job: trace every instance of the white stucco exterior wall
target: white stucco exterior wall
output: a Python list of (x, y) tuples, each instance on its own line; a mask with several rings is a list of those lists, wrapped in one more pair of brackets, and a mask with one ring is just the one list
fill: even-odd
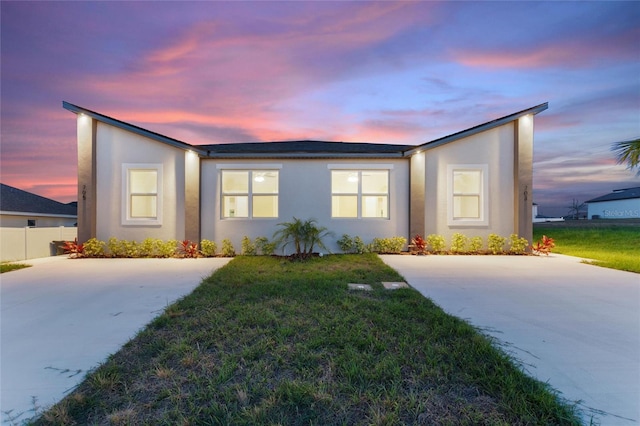
[(640, 218), (640, 198), (636, 198), (632, 199), (616, 200), (588, 203), (588, 219), (593, 219), (594, 215), (599, 216), (600, 219), (617, 219)]
[[(366, 244), (376, 237), (408, 236), (409, 204), (409, 190), (408, 175), (409, 163), (407, 159), (389, 159), (371, 160), (367, 159), (285, 160), (276, 159), (260, 160), (220, 160), (208, 159), (202, 161), (201, 189), (201, 235), (203, 239), (215, 240), (219, 247), (223, 239), (229, 238), (239, 253), (242, 236), (246, 235), (253, 239), (259, 236), (264, 236), (270, 239), (278, 228), (277, 223), (289, 222), (295, 217), (303, 220), (315, 218), (320, 226), (324, 226), (334, 233), (333, 238), (327, 238), (324, 242), (332, 252), (340, 252), (336, 242), (343, 234), (361, 237)], [(367, 165), (391, 165), (389, 172), (389, 219), (351, 219), (331, 217), (331, 171), (328, 164), (353, 165), (353, 169), (367, 169)], [(260, 169), (263, 164), (279, 164), (279, 217), (272, 219), (252, 219), (234, 218), (222, 219), (220, 202), (221, 196), (220, 171), (225, 165), (248, 165), (247, 169)]]
[[(97, 132), (96, 196), (96, 237), (100, 240), (106, 241), (111, 237), (122, 239), (141, 241), (148, 237), (166, 240), (171, 239), (183, 239), (185, 232), (184, 225), (185, 221), (184, 196), (185, 180), (185, 151), (115, 127), (99, 122)], [(162, 225), (122, 225), (122, 204), (124, 200), (123, 191), (122, 167), (124, 163), (145, 164), (162, 164)]]
[[(489, 234), (494, 233), (507, 237), (514, 232), (514, 123), (509, 123), (499, 127), (425, 151), (425, 235), (436, 234), (444, 236), (449, 245), (452, 234), (459, 232), (469, 237), (480, 236), (486, 241)], [(447, 172), (448, 166), (453, 164), (488, 165), (488, 186), (486, 194), (488, 198), (488, 222), (486, 226), (452, 226), (448, 224), (448, 203)]]

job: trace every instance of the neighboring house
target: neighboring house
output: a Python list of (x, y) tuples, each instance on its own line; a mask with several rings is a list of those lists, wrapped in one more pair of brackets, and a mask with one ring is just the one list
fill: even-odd
[(565, 218), (559, 217), (551, 217), (543, 215), (538, 214), (538, 205), (535, 203), (533, 203), (532, 211), (533, 219), (533, 223), (555, 222), (563, 222)]
[(48, 227), (67, 226), (72, 227), (76, 225), (77, 221), (77, 207), (74, 203), (66, 204), (53, 200), (10, 186), (4, 184), (0, 184), (0, 227)]
[(104, 240), (114, 237), (139, 241), (147, 237), (196, 241), (229, 239), (238, 248), (242, 237), (272, 236), (280, 223), (290, 221), (295, 217), (302, 219), (314, 218), (335, 234), (326, 242), (331, 251), (339, 251), (336, 241), (343, 234), (360, 237), (366, 242), (376, 237), (440, 234), (448, 239), (456, 232), (487, 238), (492, 232), (506, 237), (515, 233), (532, 240), (532, 172), (534, 116), (549, 107), (545, 103), (433, 141), (417, 145), (404, 145), (308, 141), (191, 145), (63, 101), (63, 107), (77, 115), (78, 169), (78, 239), (83, 242), (92, 237)]
[(635, 187), (615, 190), (611, 193), (586, 201), (588, 208), (588, 219), (617, 219), (640, 218), (640, 187)]

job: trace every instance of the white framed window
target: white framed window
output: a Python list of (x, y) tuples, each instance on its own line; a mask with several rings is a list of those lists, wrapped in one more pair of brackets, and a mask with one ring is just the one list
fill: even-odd
[(488, 164), (462, 164), (460, 165), (448, 165), (447, 170), (448, 208), (448, 224), (451, 226), (488, 226)]
[(122, 169), (122, 173), (123, 189), (122, 194), (123, 198), (122, 203), (122, 225), (162, 225), (162, 164), (123, 164)]
[(225, 170), (221, 170), (221, 194), (222, 218), (278, 218), (279, 193), (279, 171), (271, 169), (242, 170), (232, 168)]
[(333, 218), (374, 218), (389, 219), (389, 170), (374, 169), (376, 170), (340, 169), (331, 171), (331, 196), (332, 208), (331, 213)]

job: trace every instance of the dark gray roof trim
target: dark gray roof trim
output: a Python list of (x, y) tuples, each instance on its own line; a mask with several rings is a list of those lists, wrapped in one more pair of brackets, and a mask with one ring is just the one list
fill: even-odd
[(0, 184), (0, 211), (6, 212), (27, 213), (52, 215), (77, 218), (77, 205), (71, 204), (66, 204), (44, 197), (4, 184)]
[(308, 140), (298, 141), (238, 143), (202, 145), (192, 145), (145, 129), (63, 101), (63, 108), (78, 114), (85, 114), (97, 120), (154, 140), (168, 144), (181, 149), (194, 151), (203, 157), (212, 158), (254, 158), (258, 159), (273, 158), (398, 158), (411, 156), (419, 151), (429, 149), (485, 131), (508, 123), (526, 115), (540, 113), (548, 108), (548, 102), (516, 113), (420, 145), (403, 145), (368, 143), (315, 141)]
[(77, 114), (85, 114), (97, 120), (131, 132), (181, 149), (195, 151), (202, 155), (206, 154), (198, 147), (163, 135), (110, 117), (104, 115), (91, 110), (86, 109), (70, 103), (63, 101), (63, 108), (68, 110)]
[(305, 140), (301, 141), (265, 142), (240, 143), (207, 145), (198, 146), (207, 151), (208, 157), (215, 158), (318, 158), (343, 157), (361, 158), (365, 157), (376, 158), (401, 158), (403, 150), (408, 149), (411, 145), (402, 145), (344, 142), (335, 142)]
[(586, 201), (585, 203), (594, 203), (599, 202), (620, 200), (640, 198), (640, 187), (634, 187), (630, 188), (615, 190), (611, 193)]
[(548, 102), (544, 103), (503, 117), (444, 137), (412, 147), (404, 152), (404, 156), (410, 156), (419, 151), (430, 149), (467, 137), (495, 128), (516, 120), (523, 116), (531, 114), (535, 115), (547, 109), (548, 109)]

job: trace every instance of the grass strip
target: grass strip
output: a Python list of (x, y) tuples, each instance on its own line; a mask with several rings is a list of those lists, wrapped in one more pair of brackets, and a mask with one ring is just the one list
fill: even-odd
[[(333, 255), (298, 263), (275, 257), (238, 257), (206, 279), (193, 293), (174, 304), (90, 375), (74, 392), (44, 414), (33, 424), (240, 425), (369, 425), (431, 424), (480, 425), (580, 424), (573, 406), (564, 405), (548, 386), (523, 374), (510, 358), (467, 323), (446, 313), (412, 289), (384, 290), (380, 282), (404, 280), (375, 255)], [(349, 291), (347, 283), (372, 284), (373, 291)]]
[(627, 224), (623, 226), (610, 225), (606, 226), (600, 226), (596, 223), (587, 223), (581, 226), (574, 224), (564, 226), (534, 226), (534, 240), (538, 240), (544, 235), (554, 238), (556, 246), (552, 252), (590, 259), (587, 263), (609, 268), (632, 272), (640, 273), (640, 223), (634, 226)]
[(4, 273), (8, 272), (25, 268), (31, 267), (32, 265), (17, 263), (0, 263), (0, 273)]

